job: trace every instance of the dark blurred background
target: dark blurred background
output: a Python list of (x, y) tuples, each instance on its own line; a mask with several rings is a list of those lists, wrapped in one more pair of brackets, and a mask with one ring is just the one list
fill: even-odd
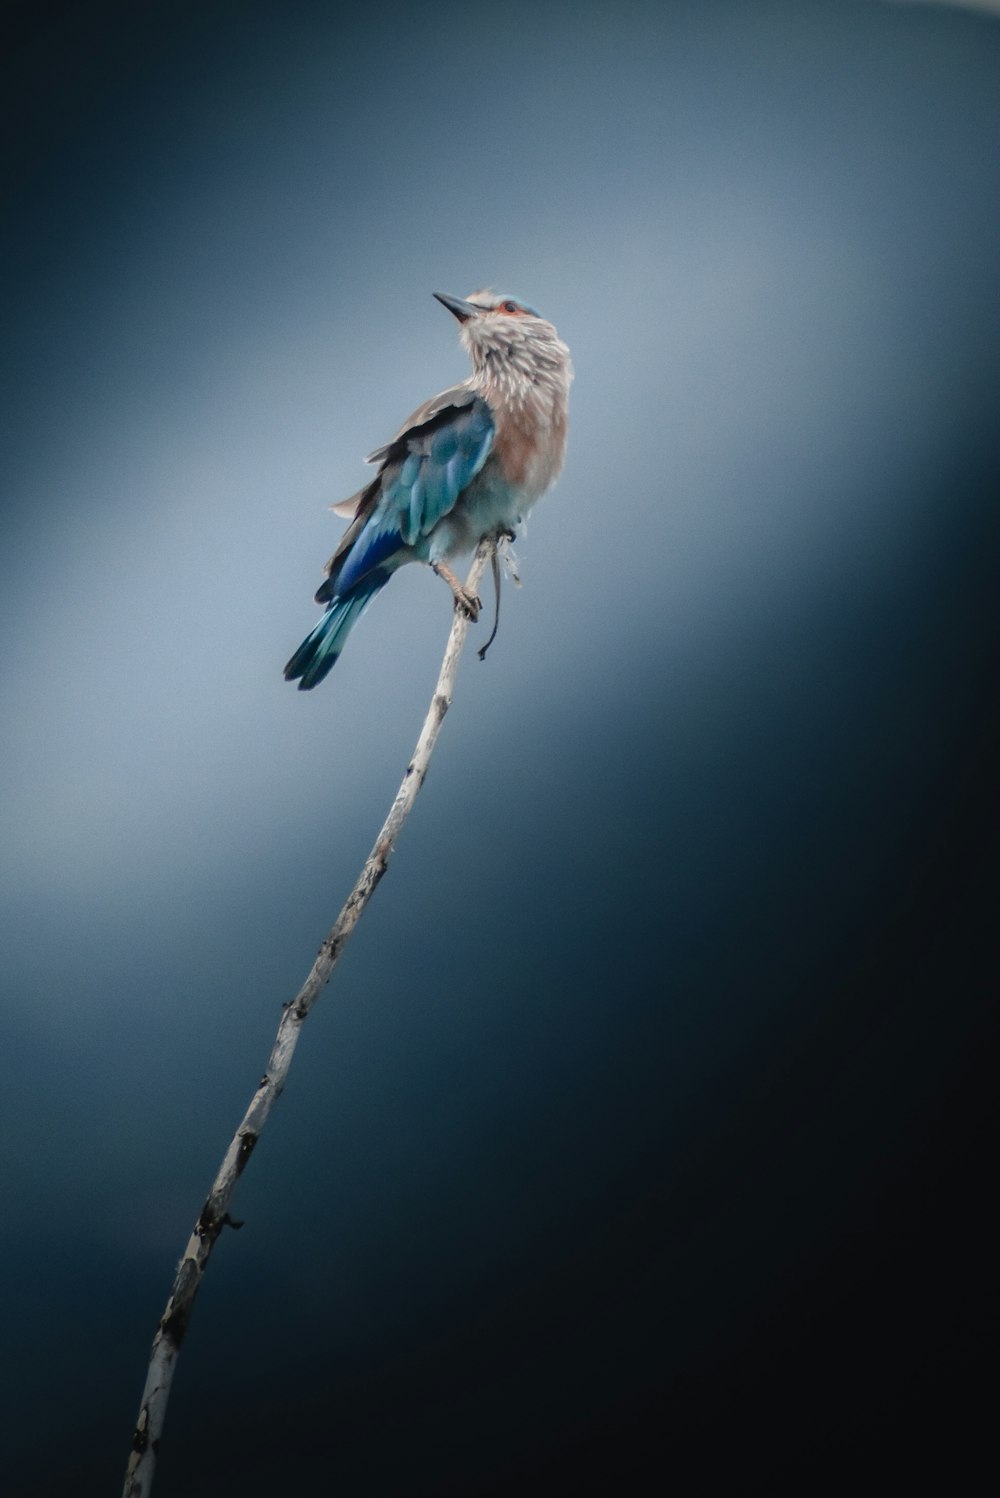
[(392, 582), (323, 688), (303, 697), (281, 681), (281, 666), (315, 619), (311, 596), (342, 526), (325, 509), (363, 481), (362, 459), (423, 399), (466, 373), (454, 324), (430, 296), (492, 284), (529, 299), (557, 323), (577, 362), (568, 468), (518, 544), (525, 587), (506, 592), (499, 640), (482, 666), (470, 649), (427, 785), (386, 879), (304, 1035), (289, 1084), (236, 1198), (243, 1229), (220, 1240), (182, 1356), (156, 1485), (160, 1498), (212, 1495), (902, 1491), (920, 1479), (967, 1493), (986, 1444), (986, 1204), (994, 1190), (985, 1045), (995, 985), (1000, 304), (1000, 18), (977, 8), (809, 1), (362, 6), (210, 4), (8, 5), (3, 290), (3, 1177), (5, 1491), (28, 1498), (118, 1491), (152, 1335), (193, 1218), (265, 1061), (282, 1002), (294, 994), (382, 819), (422, 721), (450, 620), (446, 590), (416, 567)]

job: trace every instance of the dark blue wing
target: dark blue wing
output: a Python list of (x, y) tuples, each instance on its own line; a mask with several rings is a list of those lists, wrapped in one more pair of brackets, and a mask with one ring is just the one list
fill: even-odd
[(387, 562), (394, 553), (417, 544), (452, 510), (459, 496), (484, 465), (493, 444), (495, 428), (489, 405), (480, 396), (464, 390), (462, 403), (436, 409), (430, 419), (406, 428), (386, 449), (380, 474), (364, 494), (355, 522), (349, 528), (331, 563), (330, 576), (317, 595), (320, 602), (348, 592), (375, 569)]

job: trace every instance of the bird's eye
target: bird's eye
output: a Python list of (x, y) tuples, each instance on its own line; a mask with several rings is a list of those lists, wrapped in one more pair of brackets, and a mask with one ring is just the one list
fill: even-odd
[(516, 303), (512, 300), (507, 300), (501, 304), (501, 310), (509, 314), (517, 313), (519, 309)]

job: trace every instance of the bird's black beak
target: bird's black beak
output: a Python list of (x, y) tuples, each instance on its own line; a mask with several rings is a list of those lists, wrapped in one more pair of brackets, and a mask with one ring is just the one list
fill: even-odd
[(461, 323), (480, 314), (482, 309), (467, 301), (441, 293), (433, 293), (436, 299), (451, 312)]

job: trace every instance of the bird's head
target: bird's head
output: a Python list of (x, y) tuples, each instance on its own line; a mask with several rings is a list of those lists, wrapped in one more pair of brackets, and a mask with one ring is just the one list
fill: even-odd
[(525, 367), (539, 356), (547, 361), (557, 350), (568, 357), (568, 352), (560, 342), (554, 326), (542, 317), (534, 307), (512, 296), (498, 294), (490, 289), (482, 289), (463, 299), (440, 293), (433, 294), (461, 323), (461, 340), (471, 357), (476, 371), (485, 371), (491, 364), (507, 362)]
[(471, 320), (495, 325), (499, 322), (517, 318), (528, 318), (543, 321), (536, 309), (513, 297), (499, 295), (488, 289), (473, 292), (466, 300), (440, 293), (433, 294), (463, 325)]

